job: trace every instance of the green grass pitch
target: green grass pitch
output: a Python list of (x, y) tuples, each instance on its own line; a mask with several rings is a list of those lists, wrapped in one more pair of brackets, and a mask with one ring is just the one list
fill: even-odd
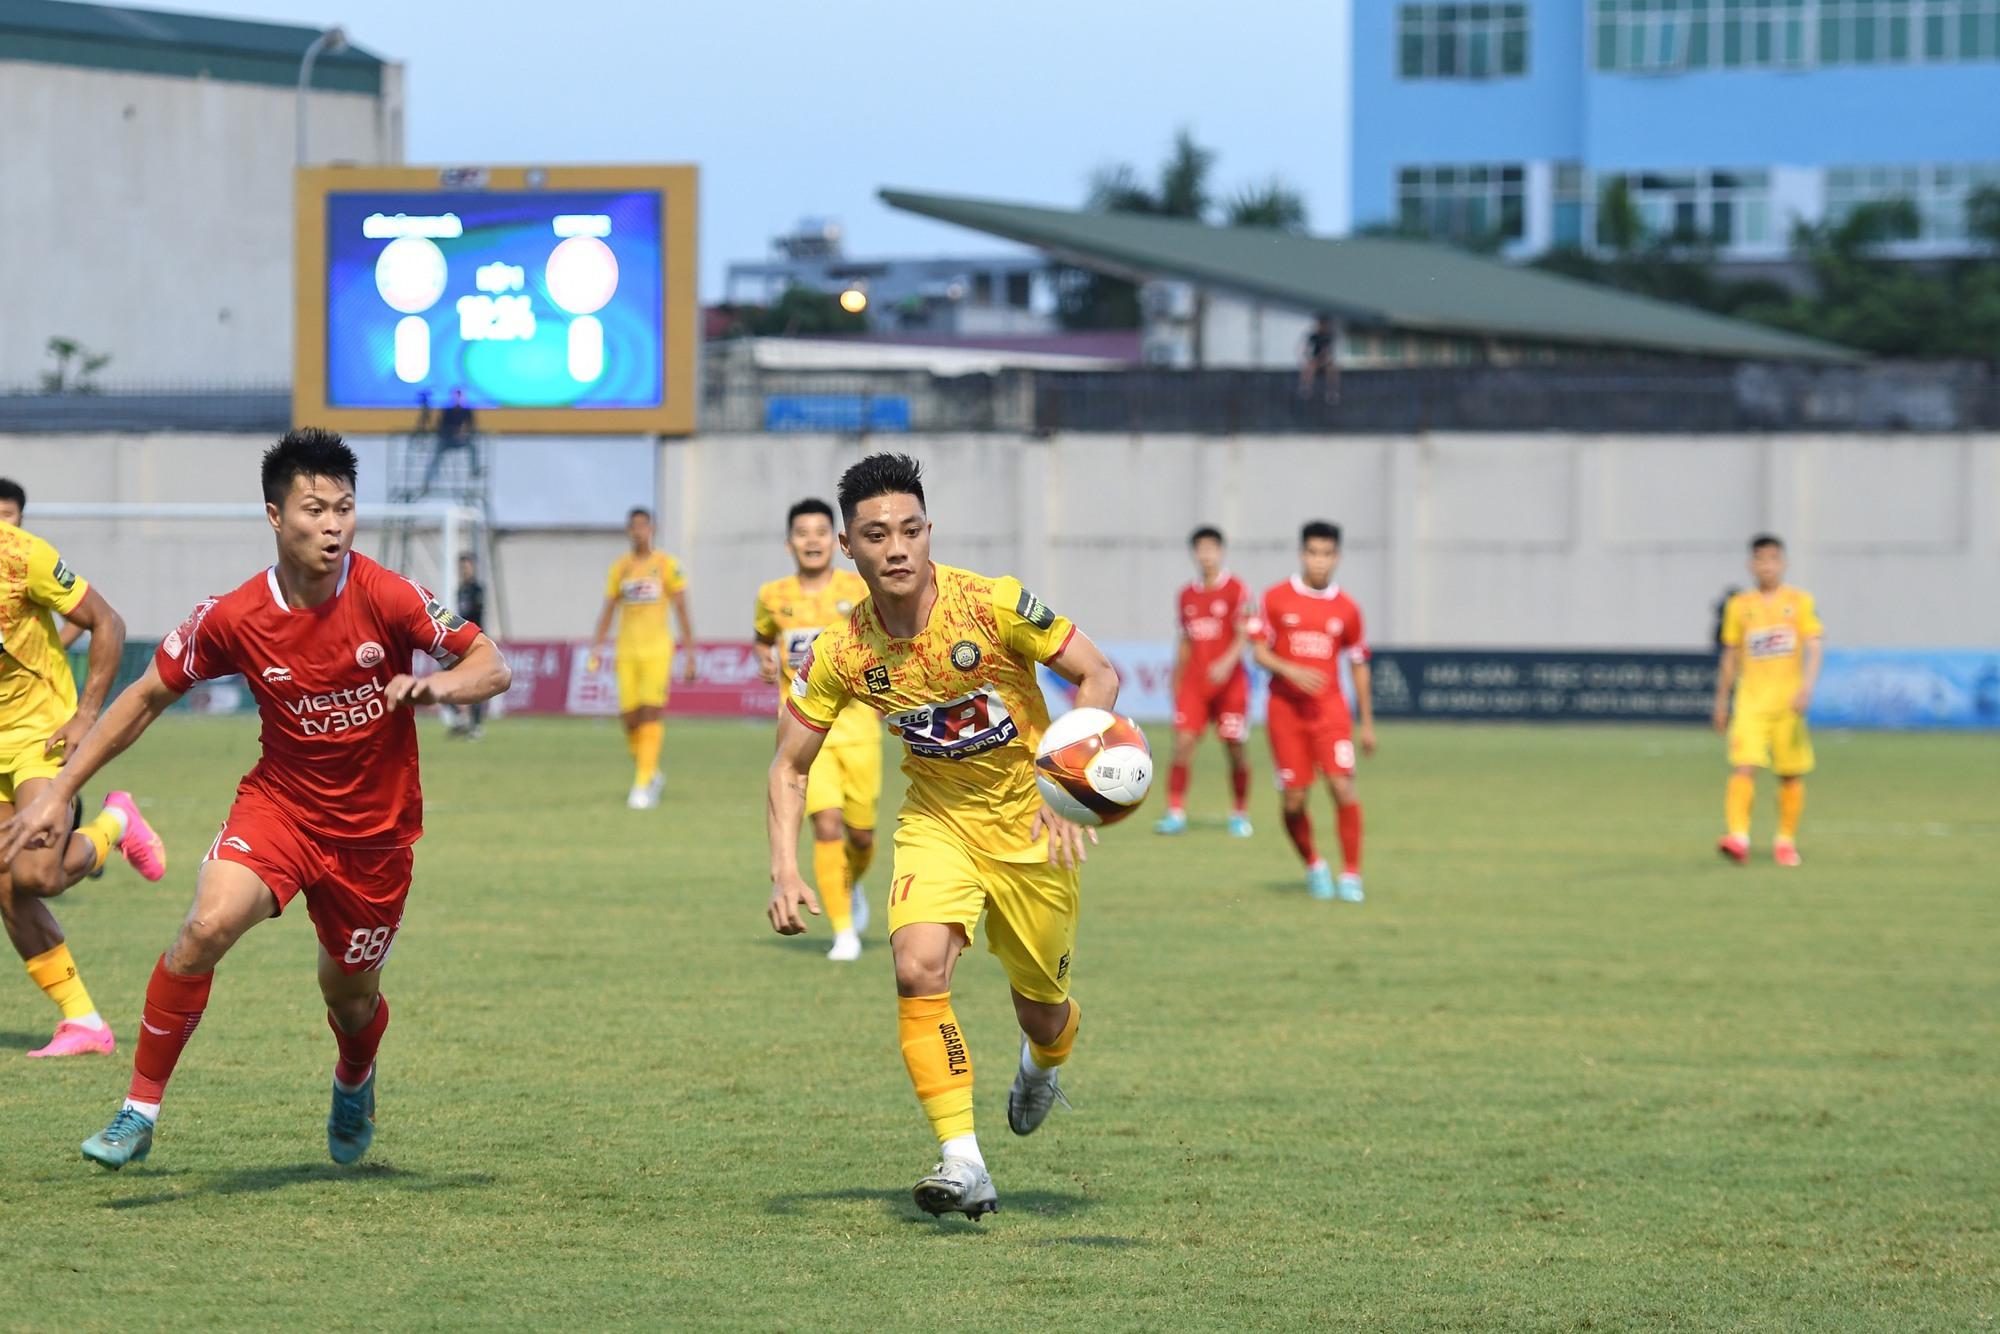
[[(935, 1153), (896, 1053), (890, 960), (877, 925), (858, 966), (824, 962), (825, 935), (781, 941), (766, 928), (761, 784), (770, 732), (752, 724), (672, 724), (664, 807), (626, 811), (626, 754), (611, 723), (510, 720), (476, 746), (425, 736), (430, 833), (384, 987), (396, 1007), (381, 1062), (379, 1133), (369, 1159), (345, 1171), (326, 1160), (323, 1128), (333, 1047), (312, 979), (313, 938), (302, 908), (253, 932), (227, 961), (169, 1096), (151, 1161), (111, 1176), (77, 1156), (122, 1095), (147, 971), (187, 907), (196, 865), (256, 744), (246, 720), (168, 719), (108, 776), (138, 792), (171, 844), (168, 881), (149, 888), (122, 866), (57, 903), (85, 977), (121, 1039), (118, 1057), (28, 1062), (55, 1015), (20, 972), (0, 990), (0, 1324), (21, 1328), (254, 1327), (1054, 1328), (1972, 1329), (2000, 1316), (2000, 827), (1991, 739), (1824, 735), (1796, 873), (1714, 856), (1723, 775), (1719, 739), (1693, 730), (1395, 726), (1364, 770), (1369, 903), (1311, 903), (1278, 823), (1260, 747), (1253, 842), (1223, 836), (1220, 752), (1203, 749), (1189, 836), (1155, 838), (1148, 813), (1109, 834), (1090, 863), (1075, 981), (1088, 1015), (1066, 1083), (1076, 1105), (1027, 1141), (1007, 1134), (1003, 1106), (1017, 1041), (998, 968), (981, 947), (961, 964), (955, 996), (976, 1056), (980, 1125), (1003, 1211), (979, 1225), (918, 1215), (907, 1190)], [(1760, 792), (1760, 855), (1770, 832), (1769, 790)]]

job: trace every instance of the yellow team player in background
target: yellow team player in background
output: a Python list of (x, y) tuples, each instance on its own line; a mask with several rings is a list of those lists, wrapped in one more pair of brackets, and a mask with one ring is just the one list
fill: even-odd
[[(663, 720), (676, 641), (668, 627), (667, 606), (671, 603), (683, 643), (695, 643), (686, 600), (686, 580), (673, 556), (653, 548), (654, 522), (651, 511), (637, 506), (628, 513), (627, 531), (631, 549), (609, 568), (605, 602), (593, 635), (588, 670), (596, 672), (615, 616), (618, 625), (614, 657), (620, 697), (620, 716), (635, 764), (634, 782), (627, 803), (630, 810), (656, 807), (664, 782), (659, 763), (663, 740)], [(692, 651), (683, 658), (683, 679), (693, 681), (696, 664)]]
[[(861, 952), (860, 933), (867, 928), (868, 906), (860, 880), (873, 857), (876, 816), (882, 781), (881, 727), (873, 710), (856, 699), (841, 710), (810, 770), (803, 809), (812, 826), (814, 878), (835, 939), (826, 957), (839, 963), (859, 959)], [(761, 585), (754, 612), (754, 635), (764, 682), (789, 687), (818, 635), (847, 620), (868, 594), (858, 573), (834, 568), (835, 532), (832, 508), (824, 501), (809, 498), (792, 506), (787, 516), (787, 544), (796, 565), (794, 574)]]
[(1757, 587), (1734, 594), (1725, 608), (1714, 717), (1717, 731), (1726, 731), (1731, 772), (1726, 793), (1726, 832), (1717, 849), (1738, 864), (1748, 860), (1755, 770), (1768, 767), (1777, 775), (1778, 826), (1772, 854), (1779, 866), (1799, 866), (1796, 833), (1805, 802), (1804, 777), (1815, 765), (1806, 717), (1823, 658), (1823, 628), (1810, 593), (1785, 584), (1786, 558), (1782, 540), (1766, 533), (1751, 540), (1750, 568)]
[(908, 788), (896, 832), (887, 914), (898, 1001), (899, 1043), (915, 1092), (940, 1146), (940, 1161), (913, 1189), (917, 1205), (934, 1216), (954, 1211), (976, 1218), (997, 1208), (997, 1194), (974, 1132), (972, 1052), (951, 1002), (954, 968), (980, 923), (1008, 978), (1023, 1045), (1008, 1102), (1009, 1127), (1020, 1136), (1036, 1131), (1061, 1096), (1057, 1075), (1072, 1054), (1081, 1014), (1070, 992), (1086, 831), (1045, 806), (1034, 779), (1034, 751), (1050, 720), (1036, 673), (1041, 663), (1076, 685), (1078, 707), (1112, 708), (1119, 690), (1117, 672), (1086, 635), (1011, 578), (993, 578), (933, 563), (920, 467), (909, 457), (878, 453), (851, 466), (838, 484), (844, 546), (868, 588), (868, 601), (813, 643), (786, 696), (768, 788), (768, 829), (773, 885), (768, 918), (779, 934), (799, 934), (819, 905), (797, 869), (798, 836), (813, 765), (839, 717), (858, 699), (880, 714), (904, 747)]
[[(35, 800), (97, 718), (112, 685), (124, 647), (125, 623), (95, 590), (65, 564), (51, 544), (15, 526), (26, 497), (16, 485), (0, 482), (0, 655), (0, 825), (11, 821), (16, 807)], [(47, 1057), (114, 1052), (116, 1039), (89, 996), (60, 927), (46, 902), (87, 876), (100, 872), (116, 846), (147, 879), (157, 881), (165, 873), (165, 849), (126, 792), (113, 792), (98, 816), (48, 845), (20, 852), (0, 873), (0, 917), (31, 978), (59, 1008), (60, 1018), (51, 1042), (29, 1055)], [(80, 700), (55, 621), (57, 614), (91, 633), (85, 689)]]

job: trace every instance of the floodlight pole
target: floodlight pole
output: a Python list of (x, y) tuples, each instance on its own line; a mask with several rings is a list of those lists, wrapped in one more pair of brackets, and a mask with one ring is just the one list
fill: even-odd
[(313, 69), (322, 51), (337, 55), (348, 47), (347, 39), (343, 28), (337, 25), (319, 34), (307, 48), (301, 62), (297, 85), (295, 104), (296, 164), (301, 168), (308, 164), (307, 109), (307, 96)]

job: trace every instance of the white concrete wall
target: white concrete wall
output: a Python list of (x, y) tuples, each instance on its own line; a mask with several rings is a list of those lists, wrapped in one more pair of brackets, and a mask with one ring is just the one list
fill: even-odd
[[(1818, 594), (1832, 637), (1852, 646), (2000, 646), (2000, 436), (1619, 437), (1448, 435), (1417, 437), (966, 437), (877, 438), (872, 447), (906, 449), (926, 463), (937, 559), (1017, 576), (1103, 640), (1169, 637), (1173, 592), (1187, 575), (1185, 533), (1213, 521), (1232, 536), (1231, 565), (1256, 587), (1290, 572), (1299, 522), (1325, 516), (1348, 530), (1341, 580), (1362, 601), (1376, 641), (1410, 646), (1701, 647), (1715, 599), (1725, 585), (1744, 583), (1747, 535), (1768, 527), (1790, 541), (1795, 578)], [(234, 584), (270, 559), (269, 537), (255, 524), (37, 524), (35, 502), (256, 500), (255, 458), (265, 441), (246, 437), (0, 437), (0, 470), (30, 489), (29, 527), (43, 531), (124, 611), (137, 634), (161, 635), (196, 597)], [(708, 436), (661, 446), (658, 505), (663, 543), (689, 567), (697, 631), (705, 638), (746, 637), (755, 585), (787, 568), (779, 530), (786, 506), (806, 494), (831, 499), (839, 471), (863, 452), (858, 442), (828, 437)], [(498, 547), (510, 632), (519, 639), (587, 635), (620, 534), (606, 528), (510, 535)], [(364, 506), (380, 493), (363, 477)]]
[[(0, 354), (0, 387), (27, 385), (52, 366), (44, 347), (53, 334), (73, 338), (113, 359), (98, 378), (104, 385), (289, 383), (292, 345), (292, 175), (295, 154), (294, 92), (282, 87), (0, 61)], [(308, 95), (313, 159), (387, 165), (402, 161), (403, 121), (400, 67), (386, 68), (382, 97), (324, 91)]]

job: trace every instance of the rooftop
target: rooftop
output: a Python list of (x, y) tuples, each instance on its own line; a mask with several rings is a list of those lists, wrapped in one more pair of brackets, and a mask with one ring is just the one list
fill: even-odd
[(1261, 228), (1219, 227), (1183, 220), (1054, 209), (990, 200), (883, 189), (879, 196), (893, 207), (1038, 247), (1068, 262), (1137, 279), (1170, 277), (1305, 311), (1327, 311), (1353, 323), (1420, 331), (1518, 339), (1709, 358), (1838, 364), (1861, 361), (1861, 354), (1838, 345), (1417, 241), (1373, 237), (1317, 238)]
[[(176, 77), (295, 87), (303, 54), (323, 30), (316, 27), (232, 19), (123, 6), (71, 3), (61, 0), (0, 0), (0, 62), (25, 62)], [(341, 54), (322, 54), (315, 64), (312, 85), (316, 90), (376, 94), (380, 91), (384, 59), (352, 43)]]

